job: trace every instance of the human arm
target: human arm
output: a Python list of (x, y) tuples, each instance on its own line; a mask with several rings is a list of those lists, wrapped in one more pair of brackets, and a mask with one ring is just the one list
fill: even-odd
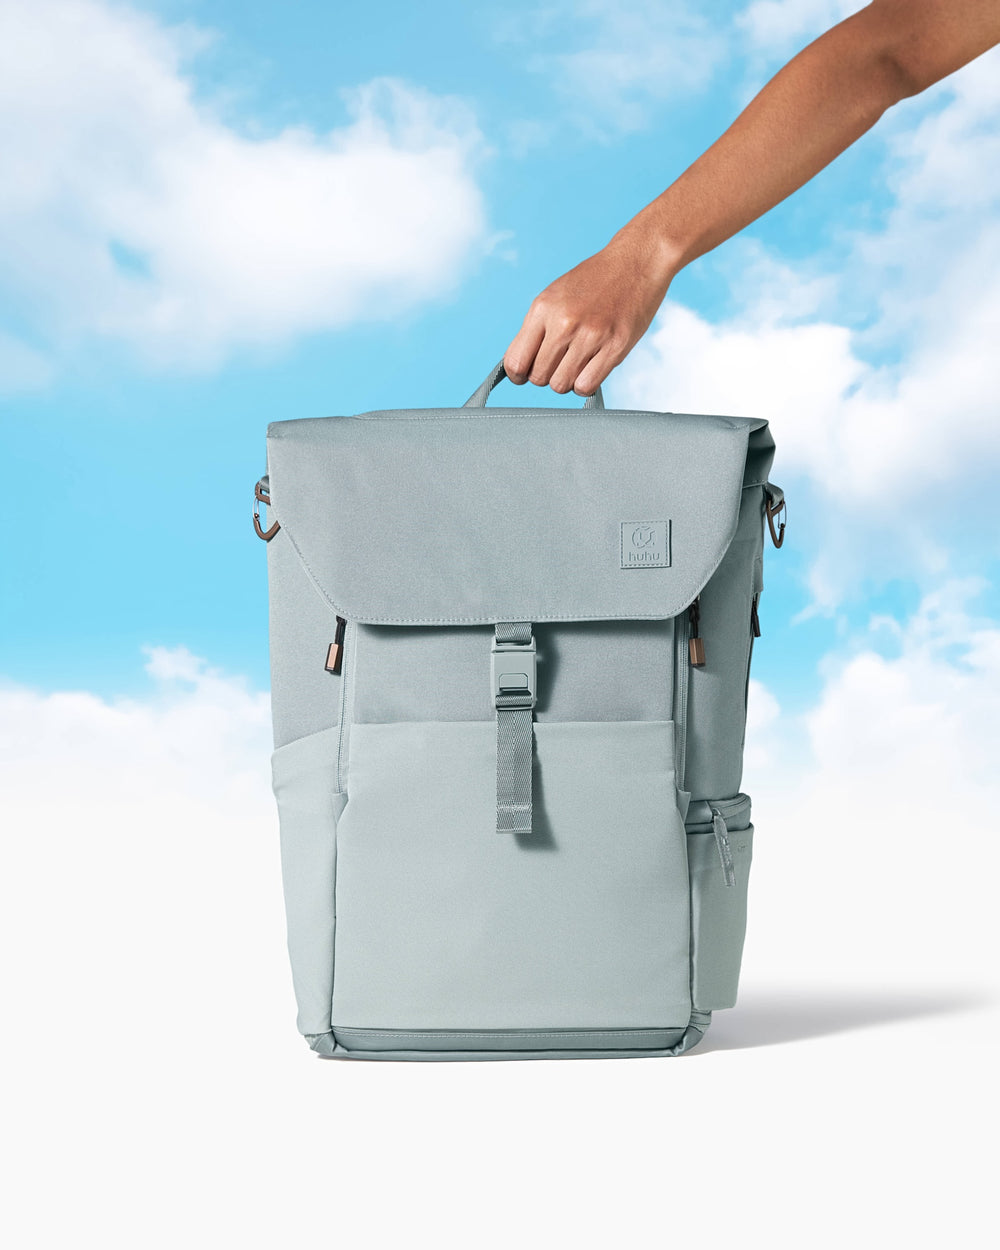
[(675, 276), (684, 266), (738, 232), (804, 184), (869, 129), (894, 104), (927, 88), (1000, 42), (1000, 0), (875, 0), (804, 48), (771, 79), (720, 138), (669, 187), (623, 226), (604, 247), (552, 283), (535, 298), (503, 359), (510, 380), (550, 386), (559, 393), (591, 394), (644, 335)]

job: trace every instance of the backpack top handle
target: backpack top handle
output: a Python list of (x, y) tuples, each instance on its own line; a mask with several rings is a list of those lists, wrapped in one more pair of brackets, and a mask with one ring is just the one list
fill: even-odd
[[(497, 384), (507, 376), (502, 358), (479, 387), (465, 402), (463, 407), (485, 407), (487, 398), (490, 393)], [(603, 410), (605, 406), (601, 388), (599, 384), (597, 390), (591, 395), (586, 397), (583, 407)]]

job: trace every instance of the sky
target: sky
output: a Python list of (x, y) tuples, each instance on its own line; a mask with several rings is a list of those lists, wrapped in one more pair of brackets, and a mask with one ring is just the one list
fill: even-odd
[[(176, 753), (168, 728), (180, 709), (244, 740), (247, 718), (231, 701), (251, 700), (259, 733), (240, 758), (252, 774), (268, 751), (267, 562), (250, 526), (252, 486), (263, 469), (268, 421), (463, 402), (502, 356), (537, 292), (603, 244), (690, 163), (793, 52), (857, 6), (838, 0), (775, 0), (687, 5), (648, 0), (357, 6), (170, 0), (140, 5), (90, 0), (0, 1), (0, 402), (6, 463), (0, 710), (18, 753), (33, 749), (17, 723), (26, 702), (58, 733), (63, 763), (80, 750), (77, 727), (58, 728), (65, 700), (95, 717), (160, 723), (160, 750)], [(745, 790), (768, 783), (753, 761), (782, 760), (781, 780), (820, 773), (831, 749), (814, 726), (838, 716), (849, 741), (848, 690), (859, 665), (899, 685), (893, 705), (854, 709), (887, 750), (899, 751), (893, 715), (951, 715), (966, 761), (1000, 740), (1000, 558), (994, 484), (1000, 464), (1000, 362), (1000, 52), (995, 50), (922, 95), (903, 102), (802, 190), (678, 276), (646, 335), (602, 386), (607, 406), (766, 417), (778, 446), (771, 478), (785, 489), (789, 522), (783, 549), (766, 548), (761, 640), (754, 650)], [(503, 382), (508, 403), (579, 406), (579, 397)], [(996, 785), (989, 767), (968, 784)]]
[[(817, 2), (684, 5), (563, 0), (544, 6), (381, 6), (379, 20), (335, 6), (199, 3), (174, 0), (138, 7), (82, 0), (0, 5), (0, 129), (8, 167), (0, 193), (0, 397), (8, 458), (7, 516), (25, 526), (8, 554), (2, 665), (8, 681), (42, 692), (82, 688), (103, 699), (152, 694), (145, 647), (180, 648), (258, 689), (267, 688), (264, 551), (249, 539), (247, 499), (262, 465), (267, 421), (392, 407), (461, 404), (505, 351), (536, 292), (605, 242), (709, 144), (782, 61), (852, 6)], [(812, 183), (677, 279), (645, 338), (603, 386), (607, 405), (768, 417), (778, 448), (773, 475), (789, 496), (788, 543), (770, 556), (754, 678), (799, 712), (821, 696), (823, 662), (870, 646), (885, 654), (924, 598), (957, 578), (956, 603), (988, 629), (1000, 611), (990, 480), (1000, 456), (995, 404), (1000, 86), (995, 53), (920, 98), (906, 101)], [(509, 384), (509, 403), (571, 404), (576, 398)]]
[[(502, 356), (537, 292), (610, 238), (710, 143), (769, 76), (802, 45), (857, 5), (820, 0), (665, 5), (645, 0), (378, 7), (171, 0), (141, 6), (92, 0), (2, 1), (0, 17), (0, 401), (7, 466), (0, 700), (19, 750), (30, 750), (14, 722), (26, 700), (57, 724), (63, 699), (103, 716), (170, 718), (182, 706), (226, 723), (228, 692), (252, 700), (261, 724), (249, 761), (267, 747), (267, 591), (264, 549), (250, 531), (251, 488), (263, 468), (268, 421), (392, 408), (461, 404)], [(750, 742), (791, 769), (822, 769), (824, 747), (811, 725), (842, 706), (858, 664), (906, 684), (905, 699), (957, 715), (968, 759), (1000, 734), (1000, 592), (994, 481), (1000, 464), (997, 341), (1000, 317), (1000, 65), (996, 49), (921, 96), (903, 102), (806, 187), (678, 277), (644, 338), (603, 385), (607, 406), (767, 417), (778, 448), (771, 477), (786, 490), (789, 526), (780, 552), (767, 545), (761, 639), (753, 654)], [(509, 403), (578, 406), (579, 398), (504, 382)], [(909, 687), (910, 664), (924, 666), (927, 688)], [(67, 727), (63, 752), (79, 750)]]
[[(11, 996), (33, 1036), (16, 1041), (20, 1162), (36, 1163), (25, 1228), (82, 1216), (108, 1221), (106, 1245), (187, 1243), (191, 1204), (208, 1204), (204, 1245), (235, 1235), (218, 1193), (241, 1203), (241, 1228), (270, 1246), (323, 1228), (329, 1124), (339, 1116), (367, 1159), (386, 1144), (370, 1111), (471, 1131), (433, 1081), (480, 1108), (470, 1075), (350, 1077), (316, 1117), (311, 1073), (285, 1076), (299, 1045), (284, 954), (275, 811), (270, 790), (266, 559), (250, 519), (269, 421), (390, 408), (461, 405), (501, 358), (538, 291), (603, 245), (708, 146), (786, 58), (858, 5), (832, 0), (572, 0), (358, 4), (218, 0), (0, 0), (0, 416), (5, 534), (0, 621), (0, 778), (7, 821), (0, 914)], [(916, 1233), (955, 1236), (978, 1209), (961, 1197), (985, 1157), (962, 1152), (995, 1065), (976, 1020), (955, 1067), (939, 1067), (934, 1016), (980, 1002), (993, 968), (1000, 722), (1000, 552), (995, 485), (1000, 465), (1000, 50), (902, 104), (808, 186), (678, 277), (644, 338), (602, 386), (606, 405), (768, 418), (777, 447), (772, 477), (787, 493), (786, 544), (766, 548), (743, 786), (753, 797), (756, 827), (745, 1014), (726, 1013), (707, 1066), (659, 1070), (682, 1117), (705, 1108), (763, 1132), (739, 1137), (740, 1159), (784, 1150), (780, 1106), (803, 1135), (823, 1124), (828, 1166), (857, 1157), (886, 1193), (925, 1196), (926, 1140), (949, 1141), (935, 1165), (956, 1168), (938, 1209), (913, 1208)], [(491, 1071), (491, 1114), (555, 1189), (588, 1175), (590, 1131), (572, 1067), (542, 1079)], [(711, 1062), (772, 1029), (785, 1041), (838, 1032), (852, 1016), (890, 1030), (884, 1048), (864, 1033), (794, 1064), (780, 1045), (737, 1080)], [(825, 1215), (831, 1245), (851, 1233), (804, 1149), (784, 1199)], [(638, 1067), (589, 1079), (600, 1116), (647, 1105)], [(187, 1185), (188, 1206), (165, 1203), (158, 1235), (143, 1221), (164, 1195), (144, 1161), (154, 1135)], [(410, 1211), (427, 1201), (419, 1135), (390, 1147)], [(553, 1088), (574, 1141), (524, 1140), (523, 1125)], [(492, 402), (578, 407), (581, 399), (504, 381)], [(53, 1140), (73, 1148), (62, 1207), (46, 1193)], [(472, 1155), (456, 1200), (463, 1219), (491, 1197)], [(336, 1166), (358, 1183), (359, 1216), (391, 1219), (343, 1152)], [(764, 1199), (733, 1169), (731, 1220)], [(894, 1018), (930, 1021), (913, 1045), (892, 1045)], [(280, 1209), (304, 1159), (312, 1197)], [(859, 1142), (851, 1115), (858, 1090), (876, 1112)], [(866, 1227), (895, 1236), (909, 1227), (886, 1209)], [(122, 1181), (113, 1207), (101, 1207), (103, 1174)], [(227, 1048), (238, 1018), (256, 1044)], [(612, 1236), (619, 1213), (609, 1209), (593, 1227)], [(629, 1184), (627, 1151), (610, 1174)]]

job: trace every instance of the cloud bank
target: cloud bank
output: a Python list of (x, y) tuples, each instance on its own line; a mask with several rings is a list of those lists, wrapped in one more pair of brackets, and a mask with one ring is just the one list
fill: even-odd
[(235, 347), (267, 345), (367, 318), (385, 318), (451, 291), (471, 263), (491, 246), (476, 170), (489, 151), (467, 105), (387, 76), (340, 90), (350, 121), (326, 135), (301, 125), (266, 136), (241, 133), (199, 98), (186, 66), (207, 40), (191, 27), (169, 29), (145, 13), (92, 0), (33, 0), (32, 4), (0, 3), (0, 149), (5, 155), (0, 191), (0, 277), (22, 317), (59, 341), (99, 336), (131, 343), (151, 360), (171, 364), (215, 364)]
[[(1000, 464), (1000, 354), (1000, 77), (996, 50), (938, 86), (916, 125), (903, 113), (883, 118), (885, 149), (883, 174), (895, 200), (881, 227), (849, 237), (845, 262), (836, 270), (822, 270), (823, 250), (794, 266), (744, 237), (724, 252), (734, 311), (712, 320), (667, 298), (645, 338), (614, 374), (616, 404), (765, 417), (773, 423), (778, 450), (774, 473), (794, 501), (796, 491), (806, 491), (816, 523), (811, 587), (815, 604), (829, 609), (863, 576), (941, 574), (948, 561), (947, 543), (960, 541), (949, 530), (963, 519), (995, 555), (995, 523), (985, 503)], [(935, 504), (962, 492), (962, 510)]]

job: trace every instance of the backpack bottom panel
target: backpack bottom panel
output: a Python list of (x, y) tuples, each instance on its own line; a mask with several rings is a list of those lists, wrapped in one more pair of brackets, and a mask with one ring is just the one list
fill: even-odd
[(344, 1030), (306, 1037), (321, 1058), (441, 1061), (595, 1058), (667, 1057), (680, 1055), (696, 1046), (709, 1028), (711, 1013), (694, 1012), (687, 1028), (682, 1030), (535, 1031), (485, 1031), (478, 1049), (468, 1049), (468, 1036), (460, 1033), (447, 1034), (437, 1031), (411, 1032), (400, 1030)]

